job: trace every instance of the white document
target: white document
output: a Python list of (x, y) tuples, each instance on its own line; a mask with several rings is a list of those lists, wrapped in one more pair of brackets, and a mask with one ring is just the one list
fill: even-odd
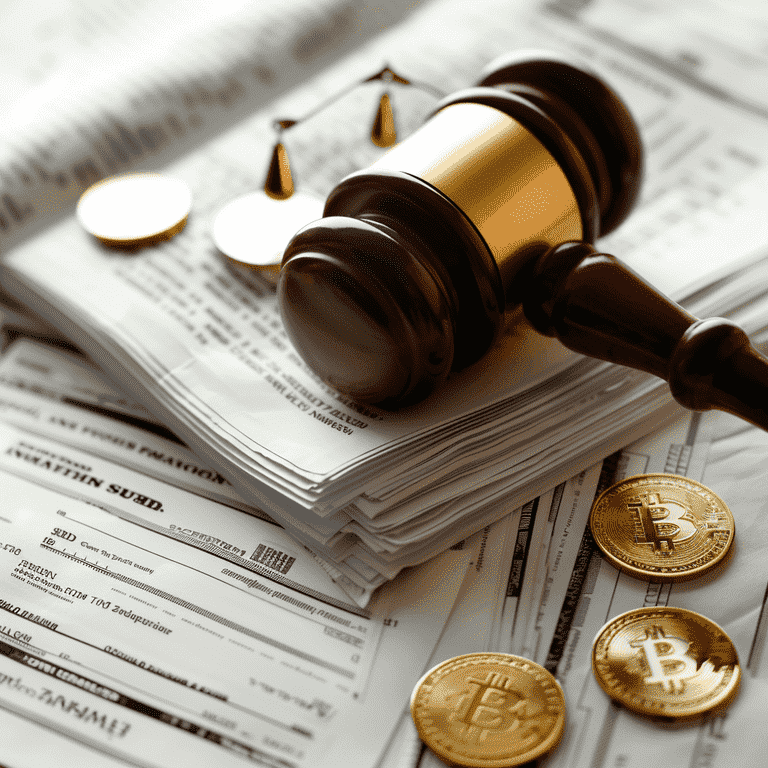
[(47, 754), (66, 755), (65, 764), (174, 766), (196, 764), (239, 765), (244, 760), (273, 766), (375, 765), (438, 636), (463, 580), (470, 553), (456, 550), (410, 573), (398, 588), (381, 591), (369, 611), (356, 605), (317, 560), (276, 525), (100, 457), (0, 423), (0, 570), (0, 729), (8, 735), (1, 757), (11, 765), (48, 766)]
[(107, 458), (195, 493), (269, 519), (266, 514), (246, 503), (220, 473), (207, 467), (172, 433), (155, 419), (149, 411), (120, 392), (89, 362), (41, 343), (20, 337), (0, 357), (0, 417), (9, 423)]

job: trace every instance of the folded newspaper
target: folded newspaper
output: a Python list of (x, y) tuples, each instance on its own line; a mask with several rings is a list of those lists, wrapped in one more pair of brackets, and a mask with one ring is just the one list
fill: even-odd
[[(518, 322), (483, 361), (450, 377), (446, 386), (422, 403), (394, 413), (355, 403), (318, 381), (292, 349), (283, 331), (270, 284), (243, 284), (228, 271), (212, 241), (211, 224), (220, 208), (239, 194), (261, 188), (273, 142), (272, 120), (305, 114), (351, 82), (390, 64), (398, 73), (448, 91), (474, 83), (486, 62), (513, 48), (543, 47), (576, 52), (611, 83), (636, 115), (648, 155), (643, 198), (627, 222), (598, 246), (616, 255), (695, 314), (731, 316), (758, 340), (765, 333), (768, 236), (763, 212), (768, 201), (768, 100), (759, 89), (747, 94), (734, 64), (699, 69), (645, 39), (641, 25), (615, 25), (596, 3), (578, 12), (567, 2), (522, 8), (502, 0), (471, 3), (455, 0), (389, 6), (387, 19), (341, 0), (302, 2), (184, 24), (161, 45), (145, 44), (129, 63), (83, 80), (83, 61), (97, 67), (99, 50), (78, 60), (56, 81), (18, 119), (17, 139), (3, 147), (0, 243), (15, 246), (2, 260), (2, 286), (86, 352), (122, 389), (146, 407), (203, 461), (366, 595), (405, 567), (425, 561), (660, 425), (678, 411), (662, 381), (638, 372), (578, 357)], [(86, 184), (113, 172), (160, 167), (190, 184), (194, 208), (184, 232), (167, 242), (129, 255), (99, 246), (70, 215), (47, 221), (45, 211), (69, 209)], [(381, 156), (365, 135), (381, 91), (373, 83), (360, 87), (285, 138), (299, 188), (321, 198), (344, 176)], [(419, 124), (435, 104), (426, 94), (403, 88), (392, 92), (402, 136)], [(79, 83), (65, 101), (55, 99), (63, 84)], [(255, 243), (271, 222), (252, 221)]]

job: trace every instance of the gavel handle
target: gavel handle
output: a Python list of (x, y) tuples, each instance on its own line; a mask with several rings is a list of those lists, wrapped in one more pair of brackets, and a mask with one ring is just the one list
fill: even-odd
[(731, 321), (720, 318), (700, 320), (660, 293), (615, 257), (597, 252), (585, 242), (559, 244), (534, 262), (524, 288), (523, 309), (528, 320), (538, 332), (558, 338), (566, 347), (583, 354), (648, 372), (667, 380), (674, 398), (685, 407), (695, 410), (717, 409), (730, 412), (768, 431), (768, 360), (753, 348), (745, 332)]

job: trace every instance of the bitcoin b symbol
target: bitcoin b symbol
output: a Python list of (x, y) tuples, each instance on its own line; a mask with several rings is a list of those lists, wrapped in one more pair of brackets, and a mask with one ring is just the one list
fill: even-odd
[(676, 545), (693, 537), (697, 532), (694, 518), (686, 506), (671, 499), (662, 499), (658, 493), (649, 493), (627, 502), (636, 518), (638, 529), (635, 542), (650, 544), (654, 552), (665, 554), (673, 551)]
[(643, 640), (632, 642), (631, 646), (641, 648), (651, 672), (651, 676), (645, 680), (646, 684), (660, 684), (667, 693), (675, 693), (679, 694), (684, 692), (684, 680), (696, 675), (698, 670), (695, 658), (687, 654), (690, 643), (675, 637), (667, 638), (661, 628), (654, 626)]
[[(460, 723), (465, 736), (482, 741), (492, 732), (508, 731), (515, 730), (520, 724), (521, 720), (529, 718), (538, 713), (539, 707), (512, 689), (510, 678), (499, 673), (489, 672), (484, 679), (470, 677), (466, 679), (467, 685), (458, 698), (450, 719)], [(535, 727), (533, 723), (528, 727)]]

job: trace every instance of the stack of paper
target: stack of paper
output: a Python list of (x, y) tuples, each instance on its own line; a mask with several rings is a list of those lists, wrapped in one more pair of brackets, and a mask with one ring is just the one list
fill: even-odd
[[(236, 195), (260, 187), (271, 146), (270, 120), (316, 105), (350, 73), (385, 57), (415, 79), (455, 82), (460, 72), (469, 84), (487, 60), (516, 42), (580, 51), (625, 98), (640, 125), (648, 155), (645, 196), (627, 222), (602, 245), (697, 314), (735, 315), (749, 333), (764, 329), (766, 315), (762, 281), (733, 277), (748, 264), (765, 271), (759, 249), (768, 246), (764, 220), (768, 131), (763, 106), (743, 102), (739, 96), (657, 60), (614, 35), (603, 34), (585, 17), (535, 16), (526, 28), (518, 19), (479, 34), (479, 12), (456, 0), (430, 5), (300, 90), (167, 169), (190, 183), (196, 204), (185, 232), (165, 244), (129, 256), (101, 248), (69, 218), (9, 253), (4, 262), (4, 284), (86, 350), (120, 386), (152, 411), (199, 456), (366, 594), (406, 566), (424, 561), (652, 429), (677, 410), (662, 381), (629, 370), (581, 358), (532, 333), (524, 323), (513, 324), (496, 349), (472, 368), (453, 375), (446, 387), (419, 405), (394, 413), (359, 405), (318, 382), (292, 349), (283, 332), (275, 299), (268, 286), (243, 286), (228, 271), (211, 242), (210, 227), (217, 210)], [(364, 90), (295, 139), (296, 173), (308, 189), (326, 193), (349, 166), (375, 150), (358, 151), (372, 93)], [(407, 122), (427, 110), (423, 101), (403, 99)], [(482, 16), (504, 19), (503, 3), (488, 2)], [(254, 241), (268, 222), (253, 222)], [(423, 50), (424, 39), (434, 40), (434, 50)]]

